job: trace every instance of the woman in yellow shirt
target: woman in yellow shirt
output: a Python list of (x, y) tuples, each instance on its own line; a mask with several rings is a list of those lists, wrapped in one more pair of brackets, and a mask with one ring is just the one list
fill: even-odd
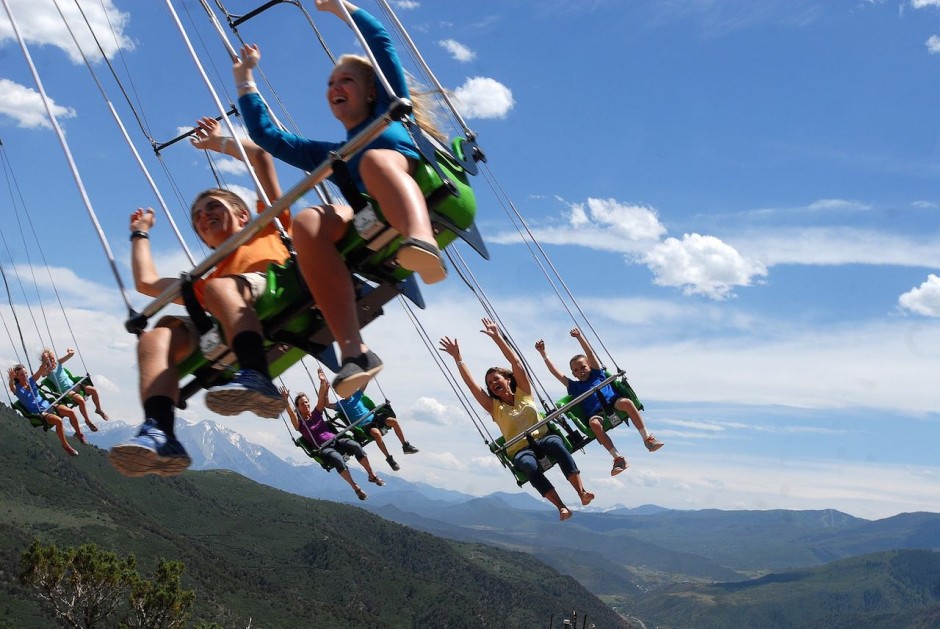
[[(531, 386), (526, 372), (520, 359), (500, 333), (495, 323), (488, 319), (483, 319), (483, 333), (493, 340), (510, 363), (511, 369), (493, 367), (487, 370), (485, 377), (485, 389), (476, 382), (461, 357), (460, 349), (456, 338), (443, 337), (440, 341), (440, 349), (453, 357), (463, 380), (481, 406), (489, 413), (507, 441), (525, 432), (540, 421), (540, 416), (531, 393)], [(545, 476), (539, 464), (535, 453), (526, 440), (520, 440), (506, 451), (515, 467), (526, 476), (534, 488), (558, 509), (561, 521), (571, 518), (572, 513), (565, 505), (550, 481)], [(595, 496), (584, 489), (576, 463), (559, 436), (548, 433), (547, 425), (529, 432), (539, 448), (554, 459), (578, 494), (583, 505), (588, 505)]]

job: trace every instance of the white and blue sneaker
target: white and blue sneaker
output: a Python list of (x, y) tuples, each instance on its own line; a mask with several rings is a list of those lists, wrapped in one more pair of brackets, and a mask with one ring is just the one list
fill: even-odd
[(174, 437), (169, 436), (158, 427), (155, 420), (148, 418), (141, 426), (136, 436), (125, 442), (113, 447), (110, 451), (108, 457), (112, 466), (123, 475), (131, 477), (138, 477), (150, 474), (166, 477), (180, 474), (190, 466), (192, 461), (179, 441)]
[(280, 392), (271, 380), (255, 370), (241, 370), (235, 374), (234, 379), (229, 383), (212, 388), (207, 392), (205, 401), (208, 408), (219, 415), (228, 416), (236, 415), (245, 411), (250, 411), (261, 417), (275, 419), (285, 410), (286, 405)]

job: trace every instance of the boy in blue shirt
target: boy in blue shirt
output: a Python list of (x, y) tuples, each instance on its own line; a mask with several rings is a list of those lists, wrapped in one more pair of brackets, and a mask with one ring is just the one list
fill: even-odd
[[(582, 400), (581, 406), (585, 414), (589, 419), (589, 425), (596, 438), (608, 451), (614, 459), (611, 475), (614, 476), (624, 471), (628, 466), (625, 458), (617, 450), (612, 441), (603, 428), (603, 420), (606, 408), (611, 408), (626, 413), (643, 438), (644, 444), (651, 453), (665, 445), (648, 432), (637, 408), (629, 398), (622, 396), (615, 391), (611, 384), (607, 384), (596, 391), (596, 395), (591, 395)], [(578, 328), (570, 330), (570, 335), (578, 340), (584, 353), (574, 356), (569, 362), (572, 373), (576, 379), (572, 380), (560, 372), (547, 355), (544, 340), (539, 340), (535, 346), (549, 370), (567, 389), (569, 395), (576, 397), (594, 388), (607, 377), (601, 367), (596, 355)]]

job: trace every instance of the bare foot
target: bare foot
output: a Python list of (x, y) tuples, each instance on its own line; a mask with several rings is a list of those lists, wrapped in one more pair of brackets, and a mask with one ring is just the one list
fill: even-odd
[(98, 430), (97, 426), (94, 425), (91, 421), (87, 420), (85, 422), (88, 428), (93, 432), (97, 432)]
[(563, 508), (559, 509), (560, 521), (564, 521), (568, 519), (573, 515), (571, 511), (566, 507), (561, 507)]
[(97, 409), (96, 408), (95, 413), (99, 415), (106, 421), (110, 420), (109, 419), (108, 415), (101, 409)]
[(594, 494), (587, 491), (585, 491), (580, 495), (582, 505), (586, 506), (590, 504), (593, 500), (595, 498)]

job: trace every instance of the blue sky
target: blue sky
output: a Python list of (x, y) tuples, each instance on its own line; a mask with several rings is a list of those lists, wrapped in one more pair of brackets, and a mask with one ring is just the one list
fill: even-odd
[[(783, 1), (515, 2), (480, 0), (473, 3), (397, 2), (395, 10), (440, 81), (455, 94), (489, 159), (487, 177), (474, 180), (479, 202), (478, 222), (493, 256), (488, 263), (462, 252), (550, 395), (562, 395), (531, 347), (541, 336), (560, 365), (578, 349), (566, 332), (573, 324), (503, 212), (501, 188), (520, 210), (614, 357), (645, 401), (647, 425), (667, 446), (650, 456), (631, 427), (611, 433), (632, 465), (626, 474), (609, 478), (610, 457), (595, 444), (576, 458), (599, 506), (655, 504), (678, 508), (835, 508), (869, 518), (940, 507), (940, 472), (934, 451), (940, 439), (940, 396), (932, 379), (940, 372), (940, 170), (935, 105), (940, 97), (940, 0)], [(58, 349), (73, 343), (43, 270), (31, 274), (26, 253), (41, 266), (30, 232), (24, 246), (15, 217), (30, 213), (87, 367), (106, 391), (112, 415), (139, 422), (133, 337), (123, 332), (124, 306), (7, 19), (0, 16), (0, 140), (16, 181), (0, 191), (5, 248), (0, 254), (3, 267), (15, 270), (38, 317), (37, 282)], [(134, 208), (156, 203), (50, 1), (10, 1), (124, 278), (129, 281), (126, 218)], [(401, 476), (473, 493), (513, 489), (418, 339), (401, 306), (393, 304), (365, 336), (388, 364), (379, 381), (421, 454), (404, 460)], [(164, 141), (214, 108), (163, 2), (82, 2), (152, 138)], [(342, 129), (324, 107), (329, 61), (294, 8), (280, 7), (241, 27), (245, 39), (262, 45), (262, 66), (301, 131), (312, 137), (342, 138)], [(182, 143), (163, 152), (167, 178), (119, 89), (77, 20), (73, 28), (173, 212), (184, 218), (189, 198), (215, 184), (204, 156)], [(424, 291), (429, 307), (420, 317), (432, 338), (450, 334), (463, 341), (465, 358), (479, 376), (500, 357), (478, 332), (483, 311), (467, 288), (455, 278)], [(198, 2), (178, 0), (173, 4), (212, 80), (231, 99), (230, 62)], [(245, 417), (222, 421), (282, 456), (298, 458), (283, 426)], [(172, 276), (188, 265), (163, 219), (153, 237), (161, 271)], [(358, 48), (348, 29), (307, 6), (336, 54)], [(31, 354), (49, 341), (42, 324), (23, 323)], [(228, 185), (251, 187), (235, 165), (222, 162)], [(285, 377), (293, 390), (312, 388), (302, 369)], [(1, 338), (0, 359), (12, 363), (20, 350)], [(182, 416), (195, 421), (210, 416), (198, 400)], [(298, 181), (301, 173), (281, 164), (282, 183)], [(228, 0), (228, 10), (244, 14), (256, 4)], [(557, 472), (550, 472), (565, 500), (575, 499)], [(22, 291), (12, 291), (22, 321), (27, 311)], [(64, 12), (75, 15), (74, 0), (58, 0)]]

